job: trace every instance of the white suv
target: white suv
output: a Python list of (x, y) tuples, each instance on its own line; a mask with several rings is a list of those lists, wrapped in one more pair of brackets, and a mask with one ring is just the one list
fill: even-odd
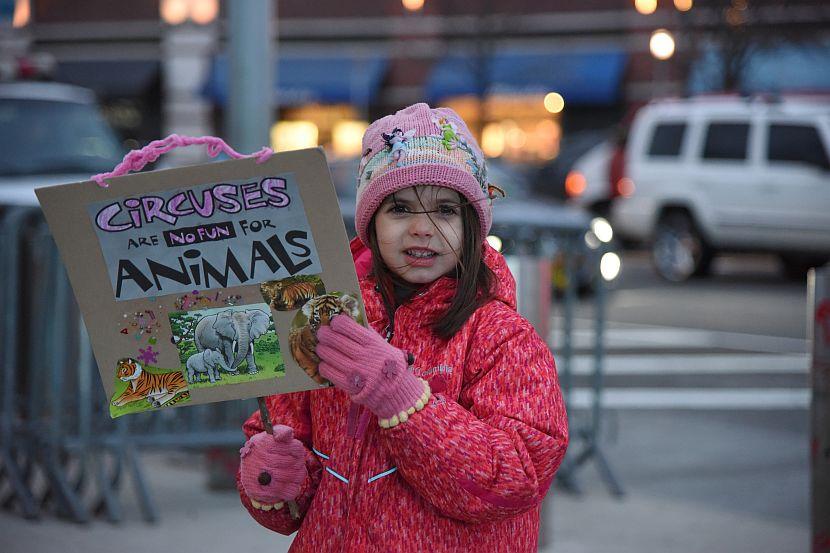
[(732, 97), (702, 97), (683, 100), (662, 100), (643, 107), (633, 121), (626, 152), (626, 168), (630, 183), (628, 194), (615, 200), (610, 215), (616, 231), (625, 238), (651, 242), (655, 269), (666, 279), (677, 281), (706, 273), (716, 251), (758, 251), (779, 253), (789, 273), (800, 274), (807, 266), (824, 264), (830, 255), (830, 99), (800, 97), (770, 101)]

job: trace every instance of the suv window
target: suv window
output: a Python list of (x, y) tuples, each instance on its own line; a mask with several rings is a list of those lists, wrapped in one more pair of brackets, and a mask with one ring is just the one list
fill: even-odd
[(771, 161), (803, 163), (825, 169), (830, 169), (830, 164), (823, 144), (816, 128), (811, 125), (785, 124), (772, 124), (769, 128), (767, 152), (768, 159)]
[(707, 128), (702, 158), (716, 160), (745, 160), (747, 156), (749, 131), (750, 127), (748, 123), (710, 123)]
[(686, 123), (665, 123), (656, 125), (654, 129), (648, 151), (649, 157), (676, 157), (680, 155), (681, 150), (686, 129)]

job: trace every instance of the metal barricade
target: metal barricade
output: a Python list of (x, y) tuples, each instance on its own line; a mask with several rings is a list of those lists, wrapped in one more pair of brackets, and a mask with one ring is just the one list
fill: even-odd
[(256, 400), (227, 402), (150, 412), (111, 421), (88, 338), (59, 255), (38, 208), (9, 208), (3, 214), (1, 225), (4, 315), (2, 321), (3, 356), (0, 413), (0, 490), (6, 491), (0, 502), (6, 508), (15, 508), (24, 516), (32, 519), (48, 511), (81, 523), (98, 514), (115, 523), (122, 519), (118, 491), (131, 479), (145, 520), (154, 521), (157, 515), (138, 452), (147, 448), (202, 448), (239, 445), (243, 439), (241, 424), (256, 408)]
[[(493, 231), (505, 244), (504, 253), (517, 284), (518, 311), (533, 324), (537, 331), (546, 341), (554, 354), (564, 401), (568, 412), (570, 443), (567, 456), (557, 474), (557, 481), (564, 489), (577, 493), (581, 492), (576, 475), (578, 470), (590, 460), (594, 460), (606, 484), (615, 496), (623, 496), (623, 490), (603, 452), (599, 440), (603, 417), (602, 399), (603, 379), (605, 313), (607, 286), (599, 271), (600, 260), (610, 247), (599, 243), (596, 249), (587, 248), (585, 237), (590, 225), (586, 217), (564, 216), (564, 211), (550, 210), (551, 217), (534, 225), (511, 220), (493, 223)], [(592, 352), (594, 369), (591, 375), (591, 390), (589, 408), (579, 418), (573, 400), (574, 319), (577, 301), (578, 273), (586, 267), (592, 276), (593, 298), (593, 324), (594, 336)], [(549, 494), (543, 506), (538, 547), (551, 545), (550, 513), (555, 502), (555, 494)], [(551, 296), (552, 283), (558, 281), (551, 268), (559, 261), (562, 289), (557, 298)], [(561, 341), (553, 340), (552, 316), (555, 309), (561, 310), (562, 330), (556, 333)]]
[[(557, 480), (564, 488), (578, 493), (580, 489), (576, 477), (577, 471), (590, 460), (595, 461), (602, 477), (612, 494), (622, 496), (623, 490), (603, 452), (599, 440), (603, 419), (602, 396), (603, 385), (604, 337), (607, 284), (600, 274), (600, 261), (610, 246), (595, 239), (593, 249), (586, 244), (586, 234), (592, 231), (589, 217), (582, 212), (541, 202), (514, 202), (500, 207), (493, 224), (493, 232), (505, 241), (505, 254), (517, 280), (519, 296), (519, 311), (532, 323), (554, 352), (565, 402), (568, 409), (571, 439), (567, 457), (557, 475)], [(580, 271), (587, 272), (594, 290), (593, 303), (593, 369), (591, 376), (589, 409), (578, 418), (573, 400), (572, 362), (573, 356), (574, 309), (577, 302), (577, 282)], [(562, 262), (564, 290), (561, 295), (561, 305), (551, 302), (549, 269), (555, 258)], [(560, 343), (553, 343), (549, 336), (550, 306), (561, 308), (563, 325)], [(540, 278), (548, 279), (544, 286), (540, 286)]]

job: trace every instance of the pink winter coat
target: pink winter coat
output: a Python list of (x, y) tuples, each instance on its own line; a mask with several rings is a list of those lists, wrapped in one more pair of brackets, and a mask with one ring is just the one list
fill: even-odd
[[(502, 256), (486, 245), (484, 259), (498, 278), (498, 298), (479, 308), (449, 341), (436, 337), (428, 326), (447, 309), (456, 281), (442, 276), (396, 310), (392, 344), (414, 354), (414, 373), (428, 381), (434, 393), (427, 407), (393, 429), (381, 429), (372, 413), (350, 402), (348, 394), (333, 388), (268, 397), (267, 402), (273, 423), (289, 425), (307, 448), (308, 476), (298, 500), (302, 518), (292, 521), (287, 508), (265, 512), (253, 508), (238, 482), (243, 504), (259, 524), (286, 535), (298, 531), (291, 552), (399, 552), (536, 551), (541, 503), (564, 456), (568, 442), (567, 419), (551, 352), (529, 323), (515, 311), (515, 283)], [(352, 241), (368, 322), (380, 333), (387, 327), (387, 320), (373, 278), (366, 276), (366, 249)], [(243, 426), (247, 438), (263, 430), (258, 411)]]

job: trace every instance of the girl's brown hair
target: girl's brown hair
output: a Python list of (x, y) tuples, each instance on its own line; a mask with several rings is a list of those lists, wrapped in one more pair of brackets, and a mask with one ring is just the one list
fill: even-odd
[[(459, 206), (462, 223), (462, 240), (460, 258), (455, 268), (455, 277), (457, 281), (455, 292), (445, 313), (434, 321), (431, 328), (434, 333), (444, 339), (450, 339), (476, 310), (495, 296), (494, 287), (495, 275), (484, 262), (482, 257), (483, 245), (480, 233), (480, 226), (477, 213), (469, 202), (462, 202)], [(383, 301), (390, 327), (394, 325), (394, 314), (399, 302), (397, 298), (406, 298), (417, 289), (392, 272), (382, 260), (376, 234), (374, 215), (368, 226), (369, 247), (372, 254), (373, 272)], [(441, 229), (435, 225), (439, 233), (443, 236)]]

